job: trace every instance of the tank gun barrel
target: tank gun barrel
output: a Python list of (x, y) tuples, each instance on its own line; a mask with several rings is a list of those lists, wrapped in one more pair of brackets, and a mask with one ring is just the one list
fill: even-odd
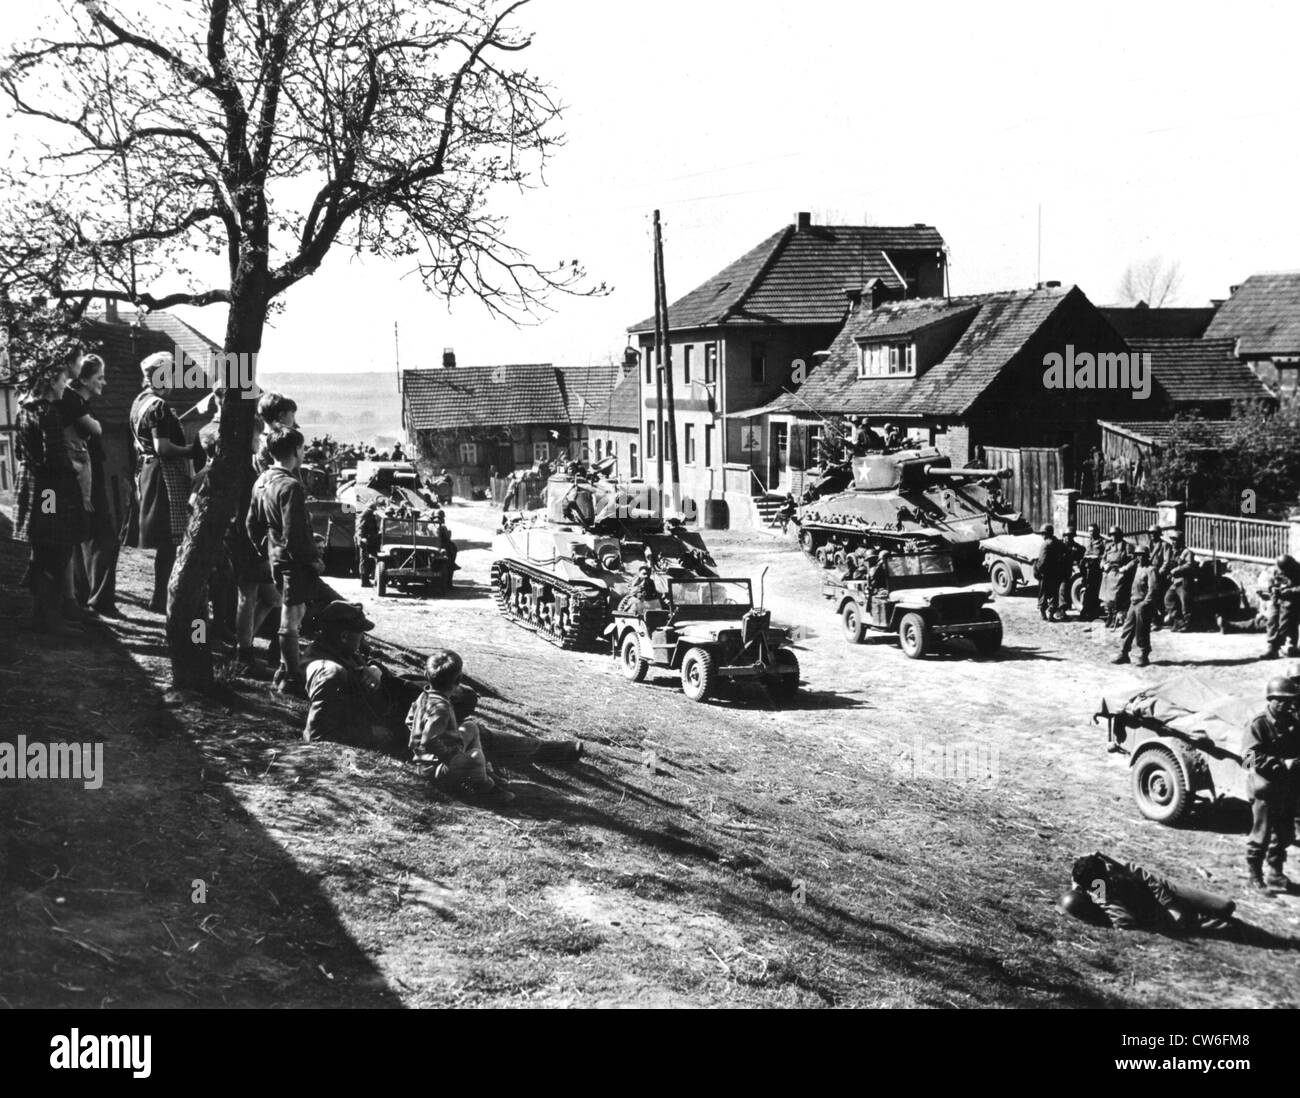
[(983, 468), (965, 467), (949, 468), (927, 465), (924, 470), (926, 475), (941, 480), (961, 480), (990, 478), (1007, 479), (1011, 477), (1012, 471), (1008, 468), (987, 469)]

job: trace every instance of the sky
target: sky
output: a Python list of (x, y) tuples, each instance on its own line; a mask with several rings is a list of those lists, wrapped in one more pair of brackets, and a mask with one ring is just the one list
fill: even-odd
[[(517, 21), (536, 33), (529, 63), (567, 106), (561, 125), (567, 139), (547, 169), (545, 189), (501, 192), (498, 208), (510, 215), (513, 235), (542, 265), (575, 258), (614, 290), (600, 299), (556, 298), (545, 322), (518, 328), (465, 298), (449, 306), (398, 265), (338, 254), (289, 292), (262, 345), (263, 370), (343, 372), (433, 366), (450, 346), (462, 365), (535, 361), (577, 366), (621, 355), (628, 326), (653, 312), (651, 214), (663, 211), (667, 293), (676, 299), (806, 210), (821, 224), (935, 224), (949, 243), (951, 292), (968, 293), (1032, 286), (1039, 278), (1078, 284), (1098, 304), (1111, 303), (1126, 266), (1155, 255), (1179, 263), (1183, 277), (1177, 304), (1203, 305), (1256, 271), (1300, 268), (1299, 142), (1300, 90), (1294, 63), (1300, 8), (1293, 3), (1103, 3), (1070, 6), (1003, 2), (898, 4), (812, 0), (783, 5), (677, 0), (650, 3), (532, 0)], [(212, 308), (177, 312), (219, 339), (225, 314)], [(31, 30), (31, 14), (11, 20), (6, 12), (5, 39)]]

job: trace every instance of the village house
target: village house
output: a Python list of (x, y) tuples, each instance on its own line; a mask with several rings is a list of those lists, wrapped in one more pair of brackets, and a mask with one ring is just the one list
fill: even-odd
[[(901, 227), (814, 225), (808, 213), (798, 213), (796, 219), (668, 307), (668, 367), (671, 371), (683, 500), (687, 513), (709, 499), (735, 500), (736, 519), (742, 523), (751, 498), (774, 487), (769, 470), (786, 464), (789, 438), (785, 420), (775, 421), (767, 432), (749, 429), (734, 414), (763, 406), (792, 385), (836, 336), (851, 308), (905, 298), (942, 296), (946, 286), (946, 246), (937, 229), (923, 224)], [(658, 453), (665, 455), (665, 481), (671, 476), (662, 439), (656, 437), (658, 401), (654, 353), (654, 317), (649, 317), (628, 329), (641, 351), (641, 458), (646, 482), (656, 481)], [(668, 430), (665, 405), (662, 430)]]
[(1208, 338), (1225, 338), (1235, 340), (1235, 353), (1280, 399), (1295, 400), (1300, 393), (1300, 271), (1256, 274), (1232, 289), (1231, 295), (1218, 309), (1204, 335)]
[(642, 480), (640, 418), (641, 392), (635, 369), (620, 381), (593, 413), (586, 426), (589, 438), (588, 459), (595, 463), (611, 456), (615, 459), (614, 474), (621, 482)]
[(619, 364), (564, 369), (546, 363), (459, 367), (453, 351), (447, 350), (441, 368), (402, 370), (402, 423), (422, 472), (435, 474), (444, 469), (453, 477), (458, 495), (470, 497), (475, 490), (488, 491), (493, 478), (501, 478), (518, 469), (582, 455), (589, 446), (589, 433), (615, 384), (625, 375)]

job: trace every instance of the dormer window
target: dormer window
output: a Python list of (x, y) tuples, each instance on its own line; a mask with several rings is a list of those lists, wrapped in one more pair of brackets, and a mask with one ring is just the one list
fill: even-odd
[(916, 345), (911, 343), (860, 344), (857, 376), (861, 379), (884, 377), (916, 377)]

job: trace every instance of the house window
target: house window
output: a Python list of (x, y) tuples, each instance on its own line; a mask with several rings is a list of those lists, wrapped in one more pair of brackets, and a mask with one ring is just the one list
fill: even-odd
[(766, 371), (766, 349), (763, 343), (755, 343), (751, 350), (751, 382), (757, 384), (764, 382)]
[(718, 354), (718, 344), (710, 343), (705, 345), (704, 380), (706, 384), (712, 384), (716, 382), (717, 378)]
[(914, 343), (898, 343), (896, 344), (869, 344), (860, 346), (857, 375), (860, 379), (879, 377), (916, 376), (916, 349)]
[(684, 439), (685, 461), (688, 465), (694, 465), (696, 460), (694, 424), (686, 424), (684, 427)]
[(821, 425), (815, 425), (808, 428), (807, 444), (808, 452), (808, 460), (811, 466), (822, 465), (823, 457), (822, 450), (823, 442), (822, 433), (823, 429)]
[(596, 461), (600, 461), (602, 457), (602, 440), (598, 439), (595, 442), (594, 452)]
[(534, 464), (549, 461), (550, 455), (550, 450), (549, 443), (544, 441), (533, 442), (533, 460)]
[(463, 442), (459, 444), (459, 457), (462, 465), (477, 465), (478, 461), (477, 444), (472, 442)]
[(609, 440), (606, 445), (606, 457), (616, 457), (617, 453), (616, 442), (613, 440)]
[(630, 476), (634, 478), (639, 475), (638, 452), (638, 447), (636, 443), (629, 443), (629, 470)]
[(653, 383), (653, 349), (648, 346), (644, 349), (645, 363), (644, 361), (645, 379), (645, 383), (648, 385)]
[(656, 456), (656, 439), (655, 420), (649, 418), (646, 422), (646, 451), (647, 459), (654, 459)]
[(693, 354), (694, 349), (692, 345), (688, 345), (683, 348), (683, 379), (685, 383), (690, 384), (692, 376)]
[(714, 441), (714, 435), (715, 427), (711, 424), (706, 424), (704, 428), (704, 463), (705, 467), (712, 467), (713, 463)]

